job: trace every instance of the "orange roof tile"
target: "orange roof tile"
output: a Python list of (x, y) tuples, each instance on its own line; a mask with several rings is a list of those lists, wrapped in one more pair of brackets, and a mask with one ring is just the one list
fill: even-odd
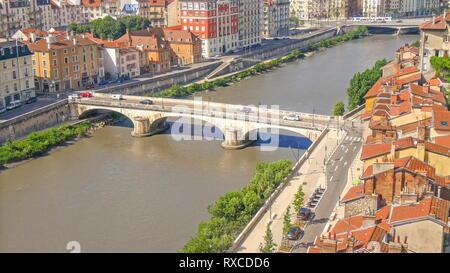
[(433, 116), (432, 114), (433, 122), (433, 127), (437, 130), (442, 130), (449, 131), (450, 129), (450, 111), (433, 111)]
[(423, 23), (419, 26), (421, 30), (422, 29), (446, 29), (447, 25), (442, 15), (437, 17), (433, 19), (435, 20), (432, 19)]
[(357, 185), (350, 188), (342, 199), (341, 201), (345, 203), (346, 202), (350, 201), (364, 197), (364, 185)]

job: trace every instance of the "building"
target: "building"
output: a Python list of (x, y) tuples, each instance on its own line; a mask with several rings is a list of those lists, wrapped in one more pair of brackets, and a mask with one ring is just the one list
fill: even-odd
[(430, 62), (430, 60), (433, 56), (440, 57), (447, 56), (450, 48), (450, 42), (448, 30), (448, 23), (450, 20), (450, 14), (445, 12), (442, 16), (434, 17), (430, 20), (420, 25), (420, 41), (421, 45), (420, 50), (420, 70), (423, 75), (427, 80), (435, 76), (435, 71)]
[(5, 106), (14, 101), (20, 101), (22, 102), (31, 97), (35, 97), (34, 86), (34, 79), (32, 71), (32, 53), (24, 43), (13, 41), (6, 41), (4, 42), (0, 42), (0, 106)]
[(56, 27), (67, 26), (72, 23), (76, 23), (81, 24), (88, 23), (83, 13), (83, 9), (81, 5), (77, 5), (69, 0), (50, 0), (52, 11), (51, 9), (52, 15), (52, 27)]
[(214, 0), (180, 0), (180, 8), (182, 24), (182, 29), (191, 32), (201, 39), (202, 43), (202, 55), (206, 58), (223, 54), (239, 47), (239, 20), (238, 13), (239, 7), (237, 1), (233, 0), (218, 1)]
[(34, 53), (32, 60), (36, 89), (40, 92), (57, 92), (81, 88), (90, 83), (98, 83), (99, 79), (99, 60), (97, 44), (84, 35), (57, 35), (49, 34), (48, 36), (39, 39), (34, 37), (30, 40), (25, 42)]
[(149, 19), (151, 27), (169, 27), (179, 25), (181, 24), (180, 17), (179, 4), (179, 0), (139, 0), (139, 8), (138, 15), (145, 18)]
[(263, 37), (267, 38), (272, 37), (289, 36), (289, 27), (290, 23), (289, 19), (290, 15), (289, 4), (289, 0), (264, 0), (264, 8), (263, 10), (264, 14), (263, 19), (264, 17)]
[(117, 79), (120, 77), (125, 77), (132, 78), (140, 75), (140, 63), (139, 58), (140, 54), (138, 50), (130, 47), (125, 44), (114, 42), (105, 42), (99, 50), (103, 62), (103, 66), (105, 75), (108, 73), (111, 79)]
[(146, 30), (136, 31), (130, 31), (115, 41), (121, 43), (133, 46), (141, 51), (141, 70), (147, 72), (159, 72), (167, 70), (174, 66), (181, 66), (200, 62), (203, 60), (202, 55), (202, 47), (201, 40), (189, 31), (182, 30), (179, 28), (150, 28)]
[(333, 19), (345, 19), (354, 16), (362, 16), (363, 12), (361, 7), (368, 4), (367, 1), (361, 0), (296, 0), (292, 0), (291, 3), (291, 10), (296, 17), (300, 19), (305, 20), (316, 19), (325, 17)]
[(110, 16), (114, 18), (121, 16), (121, 12), (122, 8), (119, 0), (82, 0), (82, 6), (85, 22), (89, 22), (99, 18), (102, 18), (106, 16)]
[(386, 206), (378, 210), (362, 215), (347, 217), (338, 221), (328, 232), (315, 239), (314, 246), (308, 248), (307, 253), (443, 253), (450, 253), (450, 230), (448, 225), (450, 202), (436, 197), (427, 197), (418, 202), (410, 204)]
[(0, 0), (0, 38), (9, 38), (18, 30), (24, 28), (31, 28), (48, 29), (52, 27), (52, 19), (51, 6), (49, 0)]
[[(238, 13), (239, 21), (238, 20), (239, 37), (238, 48), (250, 48), (257, 45), (260, 45), (262, 37), (264, 24), (264, 11), (263, 13), (264, 6), (263, 1), (259, 0), (238, 0), (238, 5), (239, 9)], [(280, 3), (281, 6), (285, 7), (285, 3)], [(284, 2), (286, 1), (280, 0)]]

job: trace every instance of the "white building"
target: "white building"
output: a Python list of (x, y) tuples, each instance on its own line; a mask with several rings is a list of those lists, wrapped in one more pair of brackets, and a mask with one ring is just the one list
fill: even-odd
[(135, 49), (122, 47), (116, 43), (112, 42), (113, 43), (106, 43), (98, 50), (101, 51), (100, 56), (102, 57), (104, 73), (108, 73), (111, 75), (112, 79), (116, 79), (122, 76), (126, 76), (132, 78), (140, 75), (139, 55), (140, 55), (139, 51)]
[(0, 106), (5, 106), (12, 101), (24, 101), (28, 98), (35, 96), (33, 71), (32, 66), (32, 53), (25, 44), (14, 41), (6, 41), (4, 42), (0, 42)]

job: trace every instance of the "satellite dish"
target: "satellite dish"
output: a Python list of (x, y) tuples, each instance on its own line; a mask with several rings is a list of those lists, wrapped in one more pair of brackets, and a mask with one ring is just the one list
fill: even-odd
[(372, 253), (380, 253), (381, 249), (380, 243), (376, 241), (370, 241), (367, 246), (367, 250)]

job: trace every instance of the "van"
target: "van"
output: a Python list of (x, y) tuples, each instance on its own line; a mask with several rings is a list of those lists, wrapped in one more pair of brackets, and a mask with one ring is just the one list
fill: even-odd
[(123, 98), (124, 97), (120, 94), (114, 94), (110, 97), (114, 100), (122, 100)]

